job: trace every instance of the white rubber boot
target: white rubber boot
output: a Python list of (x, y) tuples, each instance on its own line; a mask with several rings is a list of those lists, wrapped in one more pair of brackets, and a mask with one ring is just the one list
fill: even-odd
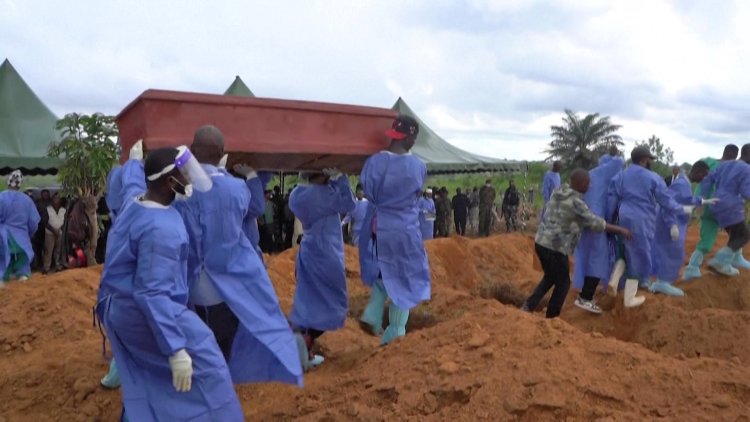
[(626, 268), (624, 260), (618, 259), (616, 262), (608, 284), (607, 292), (610, 297), (616, 297), (618, 288), (619, 282)]
[(645, 297), (641, 296), (636, 296), (638, 288), (639, 281), (635, 279), (627, 279), (625, 284), (624, 293), (624, 308), (632, 308), (637, 307), (641, 305), (645, 302)]

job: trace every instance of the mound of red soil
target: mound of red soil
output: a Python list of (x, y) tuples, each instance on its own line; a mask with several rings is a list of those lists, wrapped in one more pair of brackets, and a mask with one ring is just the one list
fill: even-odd
[[(379, 347), (377, 338), (367, 336), (358, 329), (355, 320), (366, 303), (368, 291), (360, 282), (356, 249), (347, 247), (346, 264), (352, 316), (344, 329), (323, 335), (321, 345), (327, 363), (307, 375), (304, 390), (278, 384), (238, 386), (248, 420), (467, 420), (639, 420), (661, 418), (689, 420), (747, 420), (750, 416), (750, 274), (732, 280), (707, 274), (702, 279), (684, 285), (686, 298), (666, 298), (645, 293), (647, 301), (640, 309), (622, 310), (621, 300), (600, 299), (607, 312), (596, 317), (572, 306), (573, 291), (560, 319), (549, 321), (500, 302), (516, 304), (531, 291), (541, 275), (533, 266), (533, 240), (529, 235), (513, 234), (481, 239), (448, 238), (427, 242), (433, 278), (433, 299), (412, 311), (408, 336), (386, 347)], [(120, 410), (120, 392), (100, 389), (97, 382), (106, 371), (99, 331), (92, 326), (92, 309), (100, 274), (99, 268), (69, 271), (47, 277), (36, 276), (26, 283), (13, 283), (0, 292), (0, 422), (53, 420), (66, 421), (116, 420)], [(294, 292), (294, 249), (267, 259), (268, 269), (283, 308), (288, 312)], [(691, 229), (687, 250), (692, 250), (697, 234)]]

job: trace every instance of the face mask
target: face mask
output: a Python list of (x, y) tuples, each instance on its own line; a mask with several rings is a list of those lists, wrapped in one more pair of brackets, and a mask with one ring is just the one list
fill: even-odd
[(193, 189), (191, 184), (184, 185), (177, 180), (173, 176), (172, 180), (178, 185), (171, 188), (175, 194), (175, 200), (185, 200), (189, 199), (192, 195)]

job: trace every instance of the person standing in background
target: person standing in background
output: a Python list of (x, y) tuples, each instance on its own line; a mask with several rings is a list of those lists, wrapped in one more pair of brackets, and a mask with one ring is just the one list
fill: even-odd
[(3, 282), (9, 281), (12, 277), (16, 277), (20, 281), (26, 281), (31, 275), (30, 265), (35, 257), (31, 241), (38, 228), (41, 219), (33, 200), (19, 190), (23, 182), (23, 176), (20, 170), (14, 170), (8, 178), (8, 189), (0, 194), (0, 241), (2, 245), (2, 267), (3, 279), (0, 283), (0, 287), (4, 286)]
[(432, 189), (428, 188), (418, 202), (419, 212), (420, 210), (419, 218), (420, 228), (423, 240), (428, 240), (433, 239), (434, 228), (436, 217), (436, 207), (433, 198), (433, 193)]
[[(543, 207), (547, 204), (553, 192), (556, 188), (560, 186), (561, 180), (560, 182), (561, 161), (554, 161), (551, 170), (547, 171), (544, 177), (543, 182), (542, 188), (543, 200)], [(543, 208), (542, 215), (544, 212), (544, 208)]]
[(494, 188), (491, 184), (491, 180), (487, 179), (485, 184), (479, 191), (479, 236), (486, 237), (490, 235), (490, 230), (492, 223), (494, 202), (496, 198), (496, 192)]
[(452, 207), (456, 234), (460, 236), (466, 236), (466, 227), (469, 208), (469, 200), (467, 196), (463, 194), (460, 188), (456, 188), (456, 194), (452, 199)]
[(439, 190), (438, 197), (435, 203), (436, 211), (436, 219), (437, 233), (435, 237), (448, 237), (450, 229), (451, 200), (448, 197), (448, 190), (444, 187)]
[(59, 259), (62, 245), (62, 230), (65, 220), (66, 209), (62, 207), (61, 200), (57, 193), (52, 198), (52, 202), (45, 210), (45, 244), (43, 259), (43, 274), (48, 274), (53, 264), (56, 271), (62, 270), (62, 266)]
[(479, 189), (476, 187), (474, 187), (469, 195), (469, 209), (468, 222), (469, 230), (474, 233), (478, 233), (479, 199)]

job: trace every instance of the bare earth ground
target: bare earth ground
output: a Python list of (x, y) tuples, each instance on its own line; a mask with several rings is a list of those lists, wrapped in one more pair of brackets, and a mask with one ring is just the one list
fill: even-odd
[[(561, 319), (548, 321), (541, 314), (529, 315), (501, 302), (518, 305), (541, 277), (533, 265), (533, 240), (529, 235), (513, 234), (481, 239), (446, 238), (427, 242), (433, 277), (433, 300), (412, 311), (408, 336), (385, 348), (378, 347), (378, 340), (359, 331), (352, 317), (341, 331), (324, 334), (321, 345), (327, 363), (307, 375), (304, 390), (277, 384), (237, 387), (248, 420), (372, 421), (393, 420), (600, 420), (750, 420), (750, 272), (732, 280), (708, 274), (701, 280), (681, 285), (688, 294), (682, 299), (648, 295), (644, 307), (624, 311), (619, 300), (600, 299), (607, 312), (597, 317), (571, 306), (575, 292), (571, 292)], [(91, 313), (101, 268), (88, 268), (45, 277), (35, 276), (25, 284), (15, 283), (0, 292), (0, 421), (115, 421), (120, 414), (120, 392), (102, 390), (97, 383), (106, 370), (99, 331), (92, 327)], [(270, 272), (284, 309), (288, 311), (294, 289), (294, 250), (268, 258)], [(360, 283), (355, 249), (347, 247), (347, 268), (352, 316), (358, 315), (366, 301), (368, 292)], [(691, 252), (697, 239), (697, 228), (691, 228), (687, 248)]]

